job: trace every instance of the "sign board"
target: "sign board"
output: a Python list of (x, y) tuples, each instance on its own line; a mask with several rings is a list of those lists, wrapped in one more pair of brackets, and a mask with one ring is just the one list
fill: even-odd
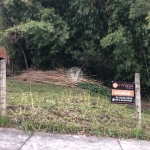
[(132, 82), (121, 82), (113, 81), (112, 84), (111, 100), (112, 103), (121, 103), (119, 104), (124, 103), (122, 104), (127, 103), (133, 103), (135, 98), (135, 84)]
[(0, 46), (0, 59), (6, 59), (6, 55), (7, 57), (6, 53), (6, 49), (4, 47)]

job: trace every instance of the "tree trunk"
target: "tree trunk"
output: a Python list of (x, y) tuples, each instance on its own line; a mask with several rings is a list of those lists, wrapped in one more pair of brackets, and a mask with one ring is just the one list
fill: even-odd
[(24, 50), (20, 44), (19, 43), (18, 41), (17, 43), (21, 50), (23, 54), (26, 67), (27, 71), (28, 69), (28, 64), (26, 56)]

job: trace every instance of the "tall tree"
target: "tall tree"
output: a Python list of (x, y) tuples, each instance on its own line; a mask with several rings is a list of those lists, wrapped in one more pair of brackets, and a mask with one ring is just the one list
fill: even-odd
[(101, 69), (104, 67), (109, 67), (107, 59), (105, 59), (105, 55), (106, 57), (108, 52), (103, 50), (100, 44), (100, 40), (106, 33), (108, 29), (108, 22), (107, 24), (108, 19), (108, 15), (105, 13), (107, 5), (107, 1), (101, 0), (73, 0), (70, 2), (70, 6), (66, 15), (67, 20), (66, 20), (70, 28), (70, 37), (68, 41), (67, 42), (66, 48), (66, 52), (71, 54), (73, 59), (75, 60), (78, 65), (87, 67), (90, 73), (94, 71), (95, 73), (102, 72), (100, 71), (101, 70), (97, 71), (99, 67)]
[(130, 1), (125, 1), (113, 0), (115, 1), (111, 1), (109, 8), (111, 15), (109, 19), (109, 29), (107, 35), (101, 40), (101, 44), (103, 48), (108, 47), (113, 51), (112, 59), (113, 69), (114, 69), (116, 73), (116, 79), (126, 79), (131, 80), (133, 77), (133, 73), (137, 72), (141, 73), (141, 77), (143, 82), (148, 83), (147, 80), (150, 81), (149, 74), (149, 60), (150, 52), (149, 45), (150, 47), (149, 35), (149, 31), (147, 27), (148, 23), (145, 18), (147, 17), (148, 13), (149, 1), (145, 1), (143, 4), (144, 0)]
[(9, 28), (5, 30), (5, 32), (2, 37), (2, 41), (8, 40), (13, 46), (15, 50), (15, 52), (11, 51), (16, 58), (20, 56), (19, 54), (18, 56), (18, 49), (20, 49), (25, 59), (26, 68), (28, 68), (29, 61), (36, 65), (36, 67), (41, 68), (48, 68), (55, 67), (52, 65), (57, 65), (57, 61), (55, 56), (58, 55), (62, 48), (65, 43), (65, 42), (68, 37), (68, 28), (66, 23), (62, 19), (59, 15), (56, 15), (54, 9), (50, 8), (47, 8), (43, 7), (41, 1), (36, 0), (32, 1), (28, 0), (9, 0), (7, 1), (3, 1), (3, 5), (6, 12), (6, 15), (9, 15), (8, 19), (9, 23)]

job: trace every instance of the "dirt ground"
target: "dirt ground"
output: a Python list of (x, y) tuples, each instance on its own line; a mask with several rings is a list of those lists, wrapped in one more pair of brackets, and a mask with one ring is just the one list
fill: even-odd
[[(19, 75), (12, 76), (6, 77), (10, 80), (20, 81), (36, 83), (53, 84), (57, 85), (66, 86), (72, 86), (70, 87), (76, 86), (76, 83), (72, 82), (68, 79), (66, 75), (67, 71), (67, 70), (60, 69), (56, 70), (44, 71), (36, 71), (32, 69), (28, 69), (30, 70), (27, 70), (19, 72)], [(83, 82), (93, 82), (86, 79), (84, 78), (79, 81)]]

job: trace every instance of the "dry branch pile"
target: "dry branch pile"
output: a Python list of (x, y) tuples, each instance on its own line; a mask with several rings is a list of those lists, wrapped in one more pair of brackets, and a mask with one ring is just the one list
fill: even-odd
[[(28, 82), (36, 83), (53, 84), (63, 86), (69, 86), (73, 87), (76, 86), (76, 83), (72, 82), (68, 79), (66, 75), (67, 71), (66, 70), (62, 70), (60, 69), (53, 71), (55, 70), (45, 71), (39, 71), (31, 70), (31, 69), (29, 70), (20, 72), (20, 75), (8, 77), (11, 80), (21, 81)], [(97, 81), (86, 79), (88, 78), (84, 78), (79, 82), (95, 82)]]

